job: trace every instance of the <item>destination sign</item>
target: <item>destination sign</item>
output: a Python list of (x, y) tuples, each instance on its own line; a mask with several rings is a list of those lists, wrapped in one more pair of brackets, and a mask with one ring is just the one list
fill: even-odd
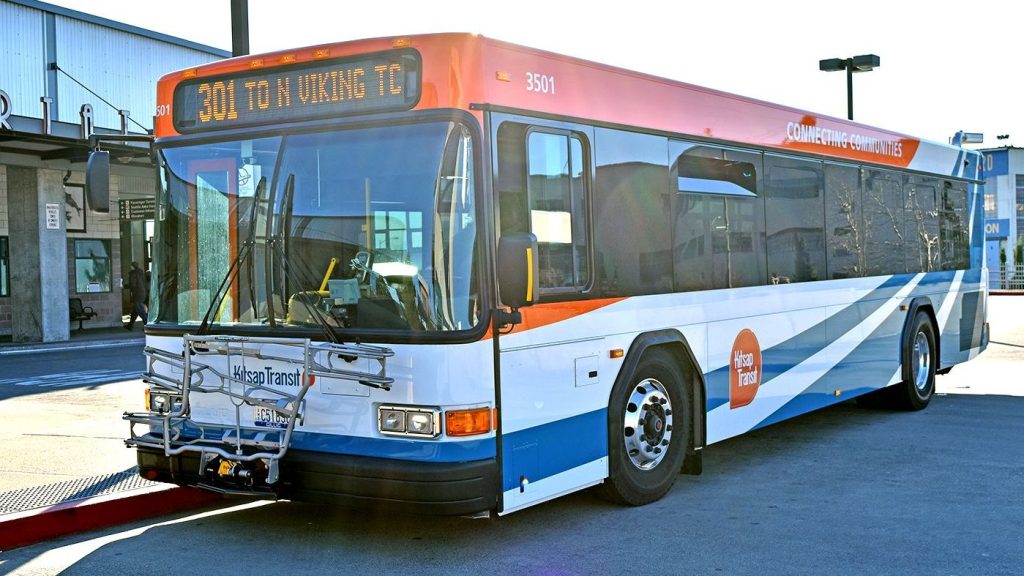
[(411, 109), (419, 99), (421, 79), (419, 56), (413, 51), (400, 51), (372, 55), (319, 61), (307, 64), (283, 66), (236, 73), (184, 82), (175, 89), (173, 115), (175, 128), (182, 133), (288, 122), (338, 116)]

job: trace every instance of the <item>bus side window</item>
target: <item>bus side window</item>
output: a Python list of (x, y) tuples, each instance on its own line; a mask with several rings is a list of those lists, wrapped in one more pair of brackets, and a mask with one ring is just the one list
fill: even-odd
[(856, 166), (825, 163), (825, 182), (826, 200), (825, 219), (828, 279), (844, 279), (864, 276), (864, 231), (862, 221), (862, 202), (860, 180), (860, 169)]
[[(763, 163), (760, 153), (718, 147), (695, 142), (671, 141), (669, 157), (674, 158), (671, 169), (675, 177), (674, 228), (674, 269), (676, 289), (682, 291), (745, 287), (765, 284), (766, 272), (764, 199), (760, 192)], [(776, 277), (775, 283), (786, 281)]]
[(790, 283), (825, 279), (826, 267), (824, 189), (822, 162), (767, 154), (765, 158), (765, 172), (764, 185), (766, 200), (766, 243), (769, 280), (774, 283)]
[(585, 155), (582, 139), (576, 133), (560, 130), (541, 130), (528, 125), (506, 122), (501, 125), (497, 134), (496, 192), (499, 215), (499, 229), (502, 234), (530, 232), (537, 236), (541, 288), (553, 292), (577, 292), (586, 288), (590, 281), (590, 265)]
[(585, 200), (583, 181), (583, 160), (582, 145), (578, 137), (565, 134), (534, 131), (529, 133), (527, 145), (528, 163), (528, 190), (530, 231), (538, 238), (541, 288), (584, 288), (589, 279)]
[(941, 205), (939, 209), (940, 231), (940, 247), (941, 269), (946, 270), (963, 269), (969, 267), (969, 228), (965, 216), (968, 212), (967, 201), (967, 183), (944, 181), (942, 189)]
[(863, 188), (863, 212), (865, 241), (864, 245), (866, 272), (868, 276), (896, 274), (906, 273), (904, 239), (904, 199), (902, 181), (898, 175), (889, 171), (874, 169), (864, 169)]
[(528, 126), (521, 124), (504, 122), (498, 132), (496, 182), (497, 200), (500, 220), (499, 227), (501, 233), (529, 233), (528, 204), (526, 182), (525, 134)]

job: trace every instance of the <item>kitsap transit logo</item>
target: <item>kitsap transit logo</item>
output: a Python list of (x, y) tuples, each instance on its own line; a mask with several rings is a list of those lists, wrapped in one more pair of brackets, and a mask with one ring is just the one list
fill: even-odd
[(232, 369), (232, 377), (248, 384), (263, 386), (272, 386), (295, 387), (301, 386), (301, 370), (297, 368), (292, 372), (274, 370), (272, 367), (264, 367), (260, 369), (248, 369), (244, 366), (234, 366)]
[(755, 334), (750, 329), (744, 329), (737, 335), (732, 348), (730, 358), (730, 410), (749, 405), (756, 397), (762, 377), (762, 356), (760, 346)]

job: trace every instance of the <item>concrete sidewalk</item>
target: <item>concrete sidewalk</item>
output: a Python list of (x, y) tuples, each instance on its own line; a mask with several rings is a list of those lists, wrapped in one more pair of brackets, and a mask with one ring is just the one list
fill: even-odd
[[(137, 475), (134, 451), (126, 448), (122, 440), (128, 435), (128, 425), (121, 418), (123, 411), (142, 409), (144, 383), (138, 378), (144, 366), (141, 351), (145, 336), (139, 326), (132, 332), (119, 327), (74, 331), (68, 341), (44, 343), (16, 343), (0, 341), (0, 365), (25, 362), (52, 362), (54, 374), (64, 370), (68, 351), (88, 350), (91, 355), (105, 355), (104, 350), (133, 346), (138, 348), (137, 367), (134, 352), (115, 353), (117, 367), (130, 376), (111, 376), (114, 380), (97, 379), (99, 383), (86, 385), (38, 387), (28, 392), (11, 395), (0, 402), (0, 550), (5, 550), (72, 533), (91, 530), (219, 502), (219, 495), (146, 481)], [(47, 352), (54, 353), (53, 359), (36, 356)], [(132, 358), (127, 366), (123, 358), (126, 353)], [(67, 374), (71, 378), (77, 373), (72, 368)]]

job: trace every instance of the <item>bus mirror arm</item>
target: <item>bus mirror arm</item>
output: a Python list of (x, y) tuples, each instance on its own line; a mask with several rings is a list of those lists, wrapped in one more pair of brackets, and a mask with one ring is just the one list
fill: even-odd
[(494, 318), (495, 324), (499, 329), (503, 329), (511, 325), (514, 325), (522, 323), (522, 313), (517, 309), (508, 310), (501, 308), (496, 308), (494, 311)]

